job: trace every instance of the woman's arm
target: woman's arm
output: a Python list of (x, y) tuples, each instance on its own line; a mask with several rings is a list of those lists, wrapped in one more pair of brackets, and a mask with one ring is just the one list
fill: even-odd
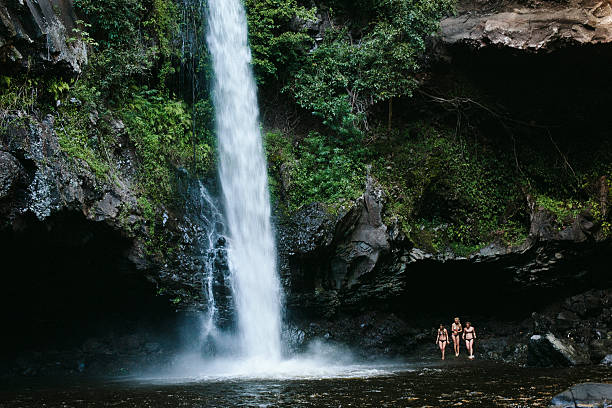
[(473, 338), (476, 338), (476, 333), (474, 328), (473, 331)]

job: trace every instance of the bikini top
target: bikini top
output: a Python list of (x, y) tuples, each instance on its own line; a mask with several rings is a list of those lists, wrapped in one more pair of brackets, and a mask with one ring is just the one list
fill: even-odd
[(474, 328), (475, 327), (470, 327), (469, 329), (467, 328), (464, 329), (464, 332), (466, 335), (467, 338), (467, 335), (471, 335), (469, 339), (473, 338)]
[(462, 330), (462, 328), (461, 324), (457, 324), (453, 323), (452, 330), (456, 335), (460, 330)]
[(446, 338), (446, 332), (445, 330), (447, 329), (440, 330), (442, 329), (438, 329), (438, 337), (442, 337)]

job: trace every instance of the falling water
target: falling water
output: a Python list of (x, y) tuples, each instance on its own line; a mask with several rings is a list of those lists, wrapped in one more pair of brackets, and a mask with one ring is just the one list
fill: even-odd
[(214, 291), (216, 270), (215, 263), (219, 256), (220, 248), (220, 240), (224, 240), (224, 234), (223, 217), (214, 200), (202, 182), (199, 182), (198, 189), (200, 216), (202, 220), (205, 233), (202, 238), (203, 254), (204, 275), (202, 280), (204, 294), (206, 299), (206, 312), (203, 318), (201, 335), (203, 343), (214, 340), (217, 335), (218, 316), (219, 312)]
[(251, 66), (251, 55), (247, 39), (247, 22), (244, 8), (240, 0), (208, 0), (208, 27), (207, 42), (212, 58), (215, 77), (213, 87), (219, 155), (219, 172), (229, 239), (228, 256), (238, 323), (239, 344), (245, 357), (279, 361), (281, 350), (280, 332), (281, 320), (280, 282), (276, 272), (276, 250), (271, 224), (266, 165), (259, 128), (256, 88)]

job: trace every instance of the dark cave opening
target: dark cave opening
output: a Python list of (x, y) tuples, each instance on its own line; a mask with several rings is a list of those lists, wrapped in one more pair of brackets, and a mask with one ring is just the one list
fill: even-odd
[[(362, 316), (371, 312), (392, 313), (412, 327), (435, 327), (441, 322), (449, 323), (454, 316), (461, 316), (462, 320), (485, 321), (489, 325), (511, 323), (511, 328), (530, 318), (534, 312), (539, 313), (553, 305), (562, 303), (566, 298), (594, 289), (609, 289), (612, 285), (612, 276), (609, 271), (612, 249), (610, 242), (594, 243), (554, 243), (538, 245), (527, 251), (492, 258), (482, 262), (471, 259), (459, 259), (444, 261), (432, 259), (425, 259), (409, 264), (401, 275), (390, 275), (392, 268), (387, 264), (360, 279), (358, 284), (352, 287), (340, 289), (337, 294), (343, 305), (335, 310), (336, 301), (333, 295), (335, 284), (327, 274), (329, 267), (328, 262), (320, 257), (299, 262), (300, 272), (292, 275), (290, 293), (293, 298), (287, 310), (290, 319), (297, 321), (318, 321), (327, 314), (331, 320)], [(316, 296), (317, 287), (328, 291), (329, 296)], [(379, 287), (393, 288), (379, 293)]]
[(0, 289), (0, 314), (3, 325), (2, 353), (8, 361), (23, 352), (45, 353), (49, 351), (78, 349), (89, 338), (119, 337), (140, 333), (147, 341), (162, 343), (166, 348), (177, 344), (177, 315), (167, 298), (158, 295), (154, 284), (148, 281), (128, 260), (129, 240), (122, 237), (105, 224), (88, 221), (81, 215), (64, 212), (52, 216), (43, 223), (28, 213), (15, 221), (12, 230), (0, 231), (0, 247), (3, 255), (2, 282)]
[[(390, 304), (389, 309), (407, 321), (419, 326), (430, 324), (438, 319), (445, 322), (455, 316), (462, 316), (464, 320), (478, 320), (506, 322), (520, 322), (528, 318), (535, 312), (540, 312), (550, 306), (562, 302), (569, 297), (593, 289), (606, 289), (612, 287), (612, 278), (609, 273), (610, 245), (605, 243), (600, 245), (576, 244), (571, 249), (572, 253), (555, 265), (553, 259), (565, 249), (563, 245), (552, 245), (547, 250), (552, 254), (538, 265), (538, 260), (543, 257), (532, 249), (524, 254), (512, 255), (492, 262), (454, 261), (445, 262), (424, 261), (411, 267), (406, 282), (406, 290)], [(550, 268), (545, 271), (531, 272), (541, 267)], [(517, 270), (522, 265), (528, 266), (525, 271)]]

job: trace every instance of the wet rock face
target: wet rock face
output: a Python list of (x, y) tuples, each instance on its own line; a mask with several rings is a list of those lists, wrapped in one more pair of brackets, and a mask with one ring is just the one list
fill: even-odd
[(49, 73), (53, 72), (64, 75), (75, 75), (81, 72), (82, 66), (87, 63), (87, 51), (86, 44), (79, 40), (73, 30), (76, 26), (76, 17), (71, 0), (0, 0), (0, 66), (8, 71), (17, 72), (28, 71)]
[[(551, 333), (559, 339), (571, 342), (573, 347), (594, 364), (598, 363), (608, 354), (612, 351), (612, 331), (610, 331), (610, 322), (612, 322), (612, 292), (608, 290), (592, 290), (573, 296), (532, 315), (533, 327), (533, 332), (544, 337)], [(536, 365), (551, 365), (551, 358), (539, 358), (537, 346), (532, 363)], [(571, 359), (564, 358), (560, 361), (570, 364), (574, 364)]]
[(530, 339), (528, 345), (528, 354), (527, 358), (528, 364), (532, 366), (553, 367), (561, 367), (590, 364), (590, 361), (587, 354), (571, 341), (566, 339), (560, 339), (549, 333), (543, 336), (541, 335), (533, 335)]
[(555, 396), (552, 400), (550, 406), (552, 408), (565, 408), (588, 407), (605, 407), (612, 399), (612, 384), (594, 383), (581, 383), (573, 386), (569, 389)]
[(578, 0), (563, 2), (548, 1), (527, 3), (498, 0), (491, 1), (482, 0), (475, 2), (460, 1), (457, 10), (457, 15), (443, 20), (441, 24), (441, 41), (447, 45), (464, 44), (475, 48), (496, 47), (535, 51), (549, 51), (569, 45), (604, 44), (612, 42), (612, 6), (608, 1)]
[[(58, 214), (93, 223), (102, 223), (109, 227), (120, 237), (128, 239), (130, 245), (124, 256), (149, 279), (164, 287), (166, 295), (181, 299), (180, 307), (202, 307), (202, 264), (199, 260), (197, 241), (205, 232), (200, 229), (201, 222), (196, 213), (189, 217), (182, 208), (169, 209), (156, 208), (163, 216), (154, 230), (165, 235), (168, 242), (180, 250), (172, 252), (154, 252), (147, 248), (147, 243), (153, 239), (149, 221), (144, 215), (138, 203), (139, 191), (137, 187), (135, 153), (131, 148), (121, 127), (116, 127), (114, 137), (116, 144), (109, 152), (110, 165), (113, 169), (113, 182), (96, 175), (85, 162), (68, 156), (59, 145), (55, 119), (51, 114), (41, 118), (22, 112), (7, 114), (6, 124), (0, 131), (0, 235), (19, 230), (35, 230), (41, 224), (53, 229), (52, 219)], [(180, 189), (187, 191), (194, 182), (188, 175), (180, 174), (176, 177), (182, 180)], [(185, 203), (191, 197), (185, 197)]]
[[(281, 275), (288, 293), (287, 298), (288, 305), (297, 305), (318, 315), (334, 315), (337, 306), (360, 302), (363, 297), (368, 297), (375, 293), (378, 281), (371, 285), (366, 283), (376, 269), (385, 262), (384, 258), (392, 251), (390, 232), (382, 220), (384, 198), (382, 190), (374, 180), (370, 178), (363, 196), (350, 205), (339, 209), (337, 214), (331, 213), (326, 206), (316, 203), (306, 207), (280, 227), (279, 251), (281, 256)], [(384, 292), (377, 294), (387, 297), (393, 293), (392, 287)]]
[[(458, 315), (484, 325), (485, 336), (479, 339), (479, 355), (489, 359), (525, 364), (527, 360), (529, 336), (550, 334), (575, 343), (580, 357), (564, 361), (568, 364), (597, 363), (610, 351), (612, 336), (607, 328), (612, 320), (609, 289), (611, 280), (608, 268), (612, 246), (610, 242), (600, 238), (597, 227), (587, 223), (589, 214), (581, 214), (568, 226), (560, 228), (546, 210), (532, 205), (530, 235), (522, 246), (504, 247), (494, 243), (466, 258), (447, 253), (431, 254), (417, 248), (391, 224), (386, 226), (383, 218), (385, 198), (374, 180), (369, 180), (364, 196), (332, 215), (322, 204), (311, 204), (280, 226), (279, 253), (288, 317), (299, 329), (304, 340), (321, 339), (346, 343), (387, 355), (404, 353), (420, 345), (418, 337), (441, 322), (449, 324), (453, 316)], [(550, 357), (543, 365), (560, 363)], [(542, 345), (542, 357), (533, 357), (533, 361), (545, 359)]]
[[(589, 214), (580, 214), (569, 227), (560, 228), (546, 210), (533, 206), (531, 210), (531, 228), (529, 237), (521, 246), (505, 247), (494, 243), (466, 258), (449, 253), (431, 254), (413, 246), (408, 239), (399, 232), (397, 227), (383, 223), (385, 197), (375, 181), (370, 179), (364, 195), (353, 203), (341, 209), (338, 214), (330, 214), (322, 204), (313, 204), (303, 209), (280, 226), (279, 250), (281, 259), (281, 273), (287, 293), (287, 305), (290, 311), (303, 315), (332, 317), (339, 312), (357, 312), (374, 308), (417, 307), (435, 294), (442, 282), (449, 282), (462, 276), (470, 276), (474, 289), (471, 302), (477, 308), (501, 307), (505, 311), (510, 310), (503, 305), (515, 302), (518, 296), (528, 296), (529, 301), (508, 312), (527, 316), (533, 311), (566, 296), (595, 287), (607, 288), (610, 284), (610, 276), (605, 272), (610, 252), (610, 242), (602, 239), (597, 226), (589, 221)], [(443, 296), (434, 306), (433, 310), (441, 310), (454, 305)]]
[(386, 225), (382, 223), (383, 197), (383, 191), (374, 185), (374, 181), (370, 178), (368, 182), (364, 196), (358, 201), (353, 209), (343, 219), (338, 232), (346, 237), (336, 247), (335, 255), (331, 260), (331, 285), (337, 290), (353, 288), (361, 277), (373, 271), (380, 257), (389, 251), (390, 245)]
[(350, 347), (351, 351), (358, 354), (364, 358), (377, 358), (381, 356), (390, 357), (404, 356), (409, 354), (422, 344), (431, 342), (431, 336), (428, 329), (422, 329), (411, 327), (393, 313), (383, 313), (369, 312), (359, 316), (341, 318), (335, 321), (323, 320), (298, 326), (297, 329), (300, 334), (300, 345), (305, 345), (314, 340), (329, 344), (339, 344)]

